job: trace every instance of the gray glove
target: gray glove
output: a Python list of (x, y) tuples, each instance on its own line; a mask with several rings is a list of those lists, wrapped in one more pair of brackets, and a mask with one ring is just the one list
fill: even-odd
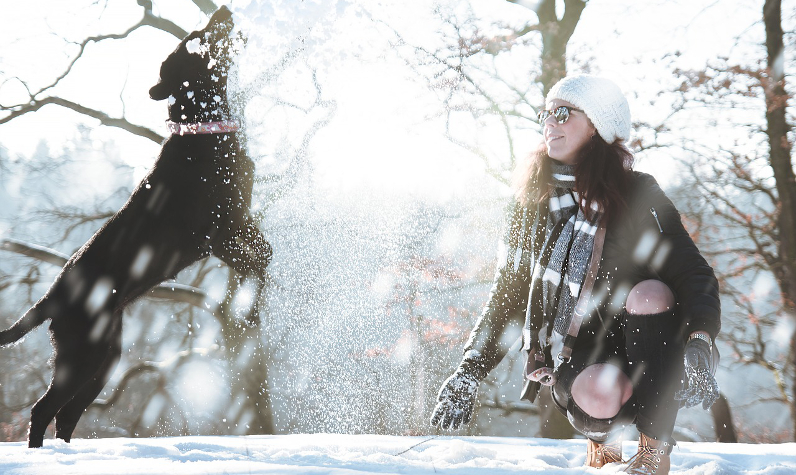
[(694, 338), (688, 341), (685, 347), (684, 359), (687, 382), (686, 387), (676, 393), (675, 398), (681, 402), (679, 407), (691, 407), (701, 403), (704, 409), (708, 410), (719, 397), (719, 387), (712, 370), (713, 366), (711, 347), (706, 341)]
[(477, 392), (480, 381), (487, 375), (480, 354), (474, 351), (475, 355), (465, 358), (454, 373), (443, 384), (437, 397), (438, 403), (433, 411), (430, 423), (443, 429), (456, 429), (470, 421), (477, 398)]

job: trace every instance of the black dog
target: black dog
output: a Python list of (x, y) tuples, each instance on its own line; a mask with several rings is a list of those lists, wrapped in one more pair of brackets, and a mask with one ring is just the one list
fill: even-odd
[(56, 436), (68, 442), (81, 415), (107, 382), (120, 357), (122, 312), (127, 304), (164, 280), (174, 277), (181, 269), (210, 254), (217, 256), (241, 274), (255, 279), (261, 289), (272, 250), (249, 215), (254, 167), (238, 140), (227, 99), (227, 73), (233, 48), (230, 35), (233, 25), (231, 12), (223, 7), (212, 17), (206, 29), (191, 33), (162, 64), (159, 83), (149, 91), (153, 100), (168, 99), (171, 135), (163, 144), (161, 153), (153, 168), (122, 208), (86, 243), (73, 255), (46, 294), (19, 320), (9, 329), (0, 333), (0, 345), (12, 344), (48, 318), (54, 351), (52, 380), (46, 392), (32, 408), (28, 440), (30, 447), (41, 447), (46, 426), (55, 418)]

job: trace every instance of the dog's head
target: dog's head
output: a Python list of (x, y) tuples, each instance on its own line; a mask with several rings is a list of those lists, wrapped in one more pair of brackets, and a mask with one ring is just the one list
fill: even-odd
[(231, 62), (230, 56), (234, 48), (230, 33), (234, 26), (231, 11), (223, 6), (212, 17), (204, 29), (193, 32), (186, 37), (161, 65), (159, 82), (149, 90), (150, 97), (155, 100), (174, 98), (170, 103), (170, 119), (180, 122), (200, 118), (210, 119), (211, 112), (221, 107), (224, 111), (228, 111), (226, 92), (227, 73)]

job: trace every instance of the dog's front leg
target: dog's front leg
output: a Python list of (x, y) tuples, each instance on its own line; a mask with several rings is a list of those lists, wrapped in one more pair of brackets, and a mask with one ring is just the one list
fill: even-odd
[(256, 287), (253, 298), (252, 307), (248, 313), (246, 319), (248, 323), (255, 324), (259, 322), (259, 304), (266, 282), (266, 269), (272, 257), (272, 249), (250, 217), (241, 225), (234, 228), (236, 232), (221, 241), (220, 245), (213, 246), (213, 254), (235, 270), (244, 279), (252, 279)]

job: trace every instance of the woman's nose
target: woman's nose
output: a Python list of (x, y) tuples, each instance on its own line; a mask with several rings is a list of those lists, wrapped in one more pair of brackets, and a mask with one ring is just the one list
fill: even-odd
[(551, 114), (543, 121), (543, 125), (546, 127), (554, 127), (558, 125), (559, 124), (557, 120), (553, 114)]

